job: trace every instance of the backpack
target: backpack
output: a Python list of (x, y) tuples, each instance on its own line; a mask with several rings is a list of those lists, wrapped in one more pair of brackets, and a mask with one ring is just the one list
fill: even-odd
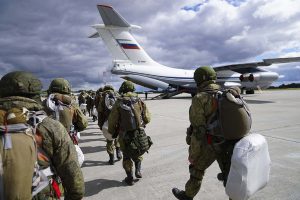
[(74, 128), (73, 121), (74, 110), (71, 104), (73, 100), (69, 96), (56, 93), (52, 93), (54, 94), (50, 94), (46, 101), (46, 106), (50, 112), (50, 114), (52, 118), (60, 122), (65, 127), (71, 138), (74, 144), (78, 144), (78, 139), (77, 134)]
[[(56, 120), (61, 122), (66, 129), (75, 147), (78, 157), (78, 161), (81, 167), (82, 163), (83, 165), (84, 159), (84, 155), (82, 151), (78, 145), (78, 143), (80, 136), (79, 132), (77, 132), (76, 128), (73, 124), (73, 117), (76, 110), (73, 109), (72, 104), (71, 106), (72, 101), (71, 97), (65, 95), (54, 93), (55, 94), (50, 94), (46, 102), (46, 107), (47, 105), (48, 110), (52, 111), (52, 117)], [(79, 113), (77, 116), (80, 117)]]
[(213, 105), (215, 108), (215, 112), (210, 116), (208, 120), (207, 125), (208, 134), (211, 135), (223, 138), (226, 140), (237, 140), (242, 138), (248, 134), (251, 128), (252, 122), (251, 114), (247, 104), (235, 89), (226, 89), (226, 90), (222, 90), (215, 93), (214, 92)]
[(144, 128), (140, 127), (142, 128), (140, 128), (136, 130), (127, 132), (124, 136), (123, 138), (125, 145), (125, 150), (124, 150), (128, 156), (132, 158), (136, 158), (143, 155), (143, 154), (149, 150), (153, 143), (150, 136), (147, 136), (145, 132)]
[(97, 109), (99, 113), (98, 120), (99, 127), (102, 129), (103, 126), (106, 121), (107, 121), (112, 108), (115, 103), (117, 99), (117, 93), (113, 92), (115, 91), (108, 90), (106, 91), (104, 91), (102, 95), (101, 101), (99, 104)]
[(116, 94), (114, 92), (110, 91), (106, 92), (105, 91), (104, 98), (104, 107), (106, 112), (110, 113), (110, 112), (112, 108), (115, 103), (116, 99)]
[[(49, 185), (49, 181), (45, 172), (38, 164), (38, 152), (35, 140), (36, 127), (47, 115), (42, 111), (36, 111), (38, 112), (30, 111), (24, 107), (20, 108), (0, 109), (0, 135), (1, 139), (0, 150), (4, 157), (0, 159), (0, 171), (4, 171), (6, 169), (11, 169), (2, 174), (0, 172), (0, 191), (3, 190), (9, 192), (5, 195), (9, 198), (14, 198), (14, 195), (23, 195), (21, 194), (15, 194), (10, 188), (20, 191), (24, 194), (28, 194), (28, 192), (32, 192), (32, 197)], [(13, 159), (15, 162), (6, 162)], [(20, 181), (19, 177), (23, 177), (24, 179)], [(27, 159), (23, 159), (25, 155)], [(2, 191), (0, 195), (4, 195)], [(23, 173), (25, 169), (26, 174)], [(33, 187), (27, 187), (31, 185)], [(26, 182), (26, 180), (31, 182)]]
[(143, 108), (143, 103), (140, 98), (136, 97), (130, 97), (128, 98), (124, 98), (120, 99), (120, 118), (121, 120), (119, 126), (120, 130), (125, 133), (123, 138), (125, 143), (125, 151), (130, 157), (135, 158), (142, 155), (149, 150), (153, 143), (150, 136), (147, 136), (144, 129), (145, 124), (149, 122), (145, 118), (145, 111)]

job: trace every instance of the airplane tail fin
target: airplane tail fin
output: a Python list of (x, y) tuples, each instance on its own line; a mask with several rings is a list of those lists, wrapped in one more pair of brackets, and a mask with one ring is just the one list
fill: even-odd
[(98, 9), (104, 24), (98, 24), (91, 26), (97, 30), (97, 33), (92, 34), (89, 38), (101, 37), (112, 55), (114, 61), (122, 60), (123, 61), (129, 61), (135, 64), (150, 64), (154, 62), (141, 46), (139, 45), (130, 32), (132, 28), (141, 28), (134, 25), (130, 25), (120, 14), (111, 7), (106, 5), (98, 5), (97, 7)]

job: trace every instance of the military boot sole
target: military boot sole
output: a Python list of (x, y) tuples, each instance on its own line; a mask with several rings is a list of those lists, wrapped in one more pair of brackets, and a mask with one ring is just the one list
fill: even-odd
[(137, 178), (142, 178), (142, 176), (141, 172), (135, 172), (136, 179)]
[(133, 178), (126, 177), (125, 180), (124, 180), (126, 184), (130, 186), (134, 185), (134, 183)]
[(189, 197), (185, 194), (185, 191), (177, 189), (178, 188), (173, 188), (172, 191), (173, 194), (177, 199), (182, 200), (193, 200), (193, 198)]

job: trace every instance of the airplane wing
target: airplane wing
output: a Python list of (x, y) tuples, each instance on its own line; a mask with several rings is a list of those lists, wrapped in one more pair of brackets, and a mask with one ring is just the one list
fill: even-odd
[(300, 57), (289, 57), (285, 58), (279, 58), (265, 59), (264, 58), (262, 62), (242, 63), (243, 64), (233, 64), (221, 66), (218, 66), (214, 67), (215, 71), (231, 70), (242, 74), (245, 73), (253, 73), (262, 71), (264, 71), (256, 67), (260, 67), (269, 66), (273, 64), (280, 63), (281, 63), (300, 62)]

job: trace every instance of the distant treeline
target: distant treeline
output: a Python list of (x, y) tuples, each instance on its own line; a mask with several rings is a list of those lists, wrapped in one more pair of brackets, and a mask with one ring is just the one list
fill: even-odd
[(292, 83), (290, 84), (283, 84), (279, 86), (276, 87), (274, 86), (269, 87), (269, 89), (275, 89), (279, 88), (283, 89), (288, 88), (300, 88), (300, 83)]

